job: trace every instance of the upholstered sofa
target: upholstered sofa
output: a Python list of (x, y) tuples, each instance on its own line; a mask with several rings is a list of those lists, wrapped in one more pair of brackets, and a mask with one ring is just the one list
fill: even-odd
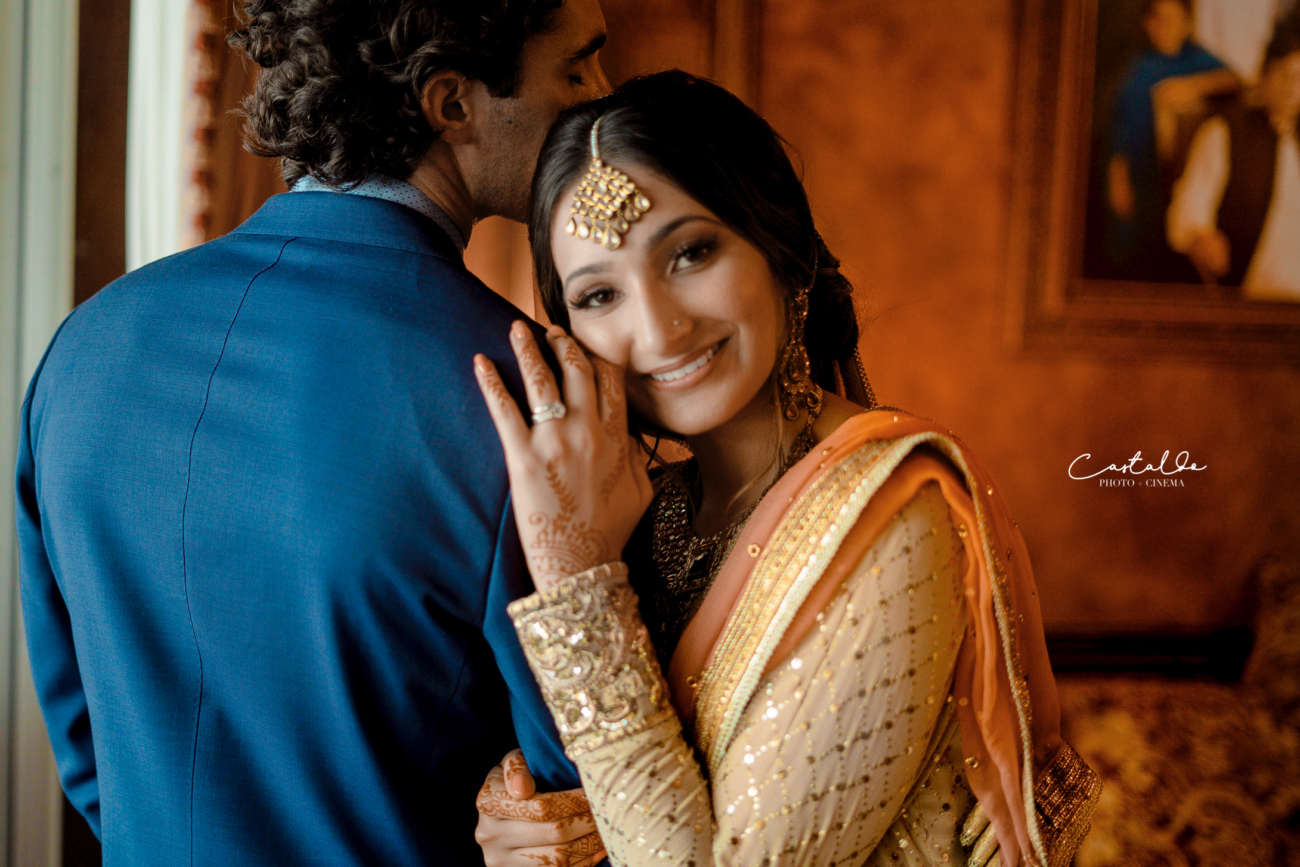
[(1273, 561), (1262, 567), (1254, 646), (1239, 683), (1133, 674), (1063, 674), (1059, 677), (1065, 736), (1102, 777), (1105, 787), (1090, 834), (1075, 859), (1076, 867), (1167, 867), (1244, 867), (1300, 864), (1300, 571)]

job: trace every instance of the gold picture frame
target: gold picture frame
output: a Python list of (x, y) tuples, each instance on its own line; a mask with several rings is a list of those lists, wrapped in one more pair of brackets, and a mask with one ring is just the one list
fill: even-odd
[(1078, 352), (1133, 358), (1185, 356), (1236, 362), (1300, 363), (1300, 303), (1243, 300), (1237, 290), (1215, 286), (1085, 278), (1083, 260), (1093, 123), (1092, 112), (1099, 0), (1021, 0), (1017, 5), (1017, 66), (1013, 129), (1013, 152), (1005, 342), (1013, 351)]

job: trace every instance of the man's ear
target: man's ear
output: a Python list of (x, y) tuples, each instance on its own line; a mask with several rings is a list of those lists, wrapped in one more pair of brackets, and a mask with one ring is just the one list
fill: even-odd
[(478, 91), (482, 87), (481, 83), (472, 81), (459, 71), (445, 70), (434, 74), (424, 86), (421, 99), (422, 111), (432, 130), (450, 144), (463, 144), (471, 139), (480, 104)]

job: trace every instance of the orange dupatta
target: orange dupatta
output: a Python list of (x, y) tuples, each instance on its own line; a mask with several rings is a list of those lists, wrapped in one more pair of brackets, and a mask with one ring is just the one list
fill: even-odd
[[(1048, 658), (1038, 602), (1025, 545), (986, 469), (947, 431), (926, 420), (888, 409), (852, 416), (778, 480), (757, 507), (675, 650), (667, 675), (675, 705), (684, 722), (695, 723), (697, 743), (715, 767), (758, 680), (796, 646), (889, 521), (928, 482), (937, 481), (965, 546), (963, 583), (969, 624), (957, 661), (954, 688), (970, 786), (995, 828), (1005, 865), (1018, 864), (1023, 854), (1030, 863), (1055, 864), (1057, 848), (1078, 846), (1098, 791), (1094, 775), (1078, 761), (1062, 785), (1081, 791), (1065, 798), (1068, 823), (1053, 826), (1051, 813), (1036, 815), (1034, 777), (1069, 749), (1059, 734), (1059, 702)], [(914, 450), (921, 444), (936, 449), (953, 464)]]

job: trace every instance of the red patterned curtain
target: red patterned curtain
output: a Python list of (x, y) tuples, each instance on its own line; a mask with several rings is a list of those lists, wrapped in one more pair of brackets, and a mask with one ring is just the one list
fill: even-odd
[(225, 0), (194, 0), (193, 13), (196, 17), (191, 111), (193, 138), (191, 153), (192, 219), (204, 242), (228, 233), (250, 216), (268, 197), (285, 190), (276, 160), (254, 156), (243, 149), (241, 135), (242, 119), (235, 111), (255, 82), (258, 67), (237, 50), (227, 45), (226, 38), (238, 23)]

